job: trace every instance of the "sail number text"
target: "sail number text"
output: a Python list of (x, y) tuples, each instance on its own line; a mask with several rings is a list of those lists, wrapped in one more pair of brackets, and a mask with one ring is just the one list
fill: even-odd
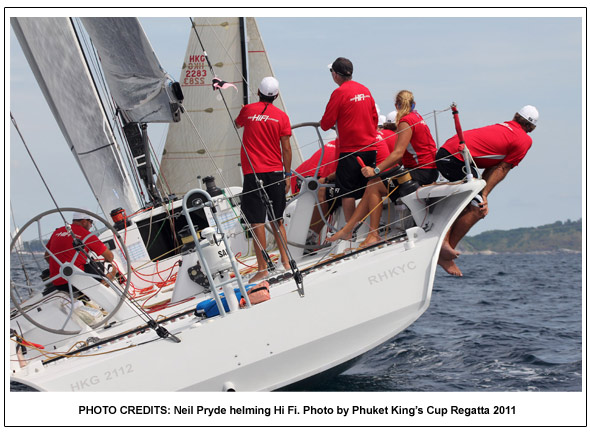
[(204, 55), (189, 55), (189, 61), (186, 65), (185, 74), (183, 80), (183, 86), (200, 85), (204, 85), (206, 79), (208, 75), (206, 68), (205, 70), (206, 64), (205, 66), (206, 59)]

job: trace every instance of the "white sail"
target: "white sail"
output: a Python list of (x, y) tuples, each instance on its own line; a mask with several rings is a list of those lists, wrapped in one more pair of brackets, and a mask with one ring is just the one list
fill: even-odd
[[(161, 186), (170, 192), (182, 195), (192, 188), (200, 186), (198, 177), (214, 176), (220, 186), (242, 186), (242, 176), (240, 164), (241, 131), (234, 128), (233, 123), (243, 104), (257, 100), (257, 89), (262, 77), (273, 74), (254, 18), (242, 19), (238, 18), (218, 17), (214, 18), (194, 18), (182, 70), (180, 82), (185, 97), (184, 104), (186, 111), (180, 123), (170, 125), (161, 164)], [(212, 83), (213, 76), (205, 58), (204, 50), (207, 54), (217, 78), (236, 86), (221, 90), (213, 90)], [(292, 142), (294, 168), (302, 162), (301, 155), (293, 137)], [(279, 97), (275, 104), (284, 111), (284, 104)], [(244, 62), (248, 63), (248, 69), (244, 68)], [(244, 92), (248, 95), (249, 99), (244, 99)]]
[(163, 122), (167, 123), (177, 121), (179, 116), (178, 101), (171, 88), (172, 80), (168, 74), (163, 70), (138, 19), (134, 17), (94, 17), (82, 19), (84, 27), (90, 36), (93, 44), (100, 56), (100, 61), (108, 83), (110, 92), (117, 105), (118, 109), (125, 113), (128, 120), (135, 122)]
[[(240, 155), (241, 132), (234, 129), (233, 122), (244, 103), (243, 94), (243, 84), (242, 51), (238, 18), (195, 18), (183, 64), (180, 80), (184, 95), (184, 105), (186, 112), (179, 123), (170, 125), (161, 164), (160, 183), (165, 190), (181, 195), (193, 188), (200, 186), (197, 177), (214, 176), (220, 185), (233, 186), (241, 186)], [(216, 75), (221, 79), (236, 86), (221, 91), (212, 89), (213, 76), (207, 63), (201, 43), (209, 57)], [(223, 93), (225, 104), (220, 94)]]
[[(107, 217), (111, 210), (122, 207), (128, 210), (137, 210), (140, 206), (126, 170), (121, 161), (118, 147), (86, 64), (71, 22), (69, 18), (50, 18), (11, 18), (11, 24), (27, 59), (52, 112), (71, 150), (79, 164), (103, 212)], [(54, 68), (57, 63), (61, 68)]]
[[(255, 18), (249, 17), (246, 18), (247, 40), (249, 81), (250, 85), (249, 88), (251, 93), (250, 102), (258, 100), (256, 96), (258, 86), (263, 78), (269, 76), (276, 77), (274, 73), (258, 28)], [(297, 168), (303, 161), (295, 136), (291, 136), (292, 160), (291, 168)], [(288, 114), (284, 101), (280, 92), (278, 98), (272, 103), (277, 107)], [(277, 78), (280, 84), (281, 79)]]

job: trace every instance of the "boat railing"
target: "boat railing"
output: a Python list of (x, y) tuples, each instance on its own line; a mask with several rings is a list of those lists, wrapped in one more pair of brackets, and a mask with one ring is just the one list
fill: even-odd
[[(210, 288), (218, 308), (221, 316), (225, 316), (226, 312), (220, 296), (219, 288), (236, 283), (245, 301), (247, 308), (251, 306), (242, 278), (239, 272), (238, 264), (232, 251), (226, 235), (222, 231), (222, 224), (218, 218), (216, 208), (211, 196), (208, 192), (201, 189), (193, 189), (186, 193), (183, 199), (182, 208), (197, 251), (202, 264), (202, 268), (209, 282)], [(216, 225), (218, 234), (220, 235), (234, 272), (234, 279), (229, 275), (229, 279), (221, 282), (215, 282), (211, 268), (200, 244), (196, 226), (192, 223), (191, 212), (205, 208), (209, 208)], [(230, 298), (235, 298), (235, 295), (224, 295), (229, 306)]]
[(455, 123), (455, 127), (459, 141), (459, 149), (462, 154), (464, 160), (465, 166), (466, 182), (473, 180), (473, 176), (470, 163), (471, 159), (470, 153), (465, 142), (462, 129), (459, 118), (459, 114), (456, 103), (452, 102), (450, 106), (451, 106), (453, 118)]

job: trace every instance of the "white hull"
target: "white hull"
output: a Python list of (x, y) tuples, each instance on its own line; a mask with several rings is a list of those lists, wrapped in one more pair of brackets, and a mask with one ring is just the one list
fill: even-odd
[[(415, 321), (429, 306), (437, 260), (442, 238), (460, 211), (483, 186), (483, 182), (477, 180), (466, 184), (425, 187), (403, 199), (413, 212), (415, 222), (427, 230), (417, 227), (407, 230), (408, 237), (344, 257), (307, 271), (303, 280), (305, 295), (300, 296), (293, 281), (287, 280), (271, 286), (271, 299), (258, 305), (203, 320), (190, 315), (166, 324), (165, 328), (180, 339), (180, 343), (158, 338), (152, 330), (133, 335), (84, 353), (93, 355), (121, 349), (125, 350), (89, 357), (71, 357), (43, 365), (39, 360), (22, 368), (13, 368), (12, 380), (26, 384), (39, 390), (56, 391), (216, 391), (263, 391), (279, 389), (347, 362), (390, 339)], [(446, 198), (423, 212), (424, 199)]]

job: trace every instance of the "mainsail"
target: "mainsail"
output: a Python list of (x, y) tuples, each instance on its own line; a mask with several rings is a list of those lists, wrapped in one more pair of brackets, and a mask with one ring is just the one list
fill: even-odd
[(124, 113), (127, 120), (140, 123), (157, 122), (169, 123), (177, 120), (179, 116), (178, 100), (171, 87), (173, 82), (169, 75), (163, 70), (138, 19), (133, 17), (114, 18), (116, 17), (96, 18), (81, 18), (84, 27), (90, 36), (93, 44), (99, 54), (102, 67), (112, 96), (117, 105), (118, 109)]
[(152, 122), (168, 123), (180, 121), (180, 104), (183, 98), (181, 89), (162, 68), (138, 19), (133, 17), (107, 17), (105, 18), (83, 18), (82, 21), (99, 55), (103, 71), (109, 86), (109, 90), (121, 118), (126, 140), (131, 152), (133, 163), (145, 187), (151, 203), (155, 205), (161, 204), (165, 197), (154, 181), (155, 171), (152, 162), (146, 124)]
[[(191, 189), (199, 186), (198, 177), (214, 176), (222, 186), (242, 186), (242, 175), (240, 165), (241, 129), (236, 131), (232, 124), (244, 103), (257, 101), (257, 89), (262, 78), (273, 74), (254, 18), (217, 18), (194, 18), (182, 70), (180, 82), (183, 90), (185, 113), (181, 122), (170, 125), (160, 168), (160, 183), (165, 190), (181, 195)], [(205, 58), (205, 51), (211, 63), (215, 74), (220, 79), (236, 86), (219, 91), (212, 88), (213, 77)], [(292, 136), (293, 161), (292, 168), (296, 167), (303, 161), (296, 142)], [(274, 102), (278, 107), (285, 111), (281, 97)]]
[(128, 174), (121, 160), (119, 149), (82, 53), (70, 19), (66, 18), (50, 17), (52, 18), (11, 18), (11, 24), (27, 59), (52, 112), (71, 150), (79, 164), (103, 212), (107, 217), (111, 210), (122, 207), (128, 210), (138, 210), (139, 204)]

